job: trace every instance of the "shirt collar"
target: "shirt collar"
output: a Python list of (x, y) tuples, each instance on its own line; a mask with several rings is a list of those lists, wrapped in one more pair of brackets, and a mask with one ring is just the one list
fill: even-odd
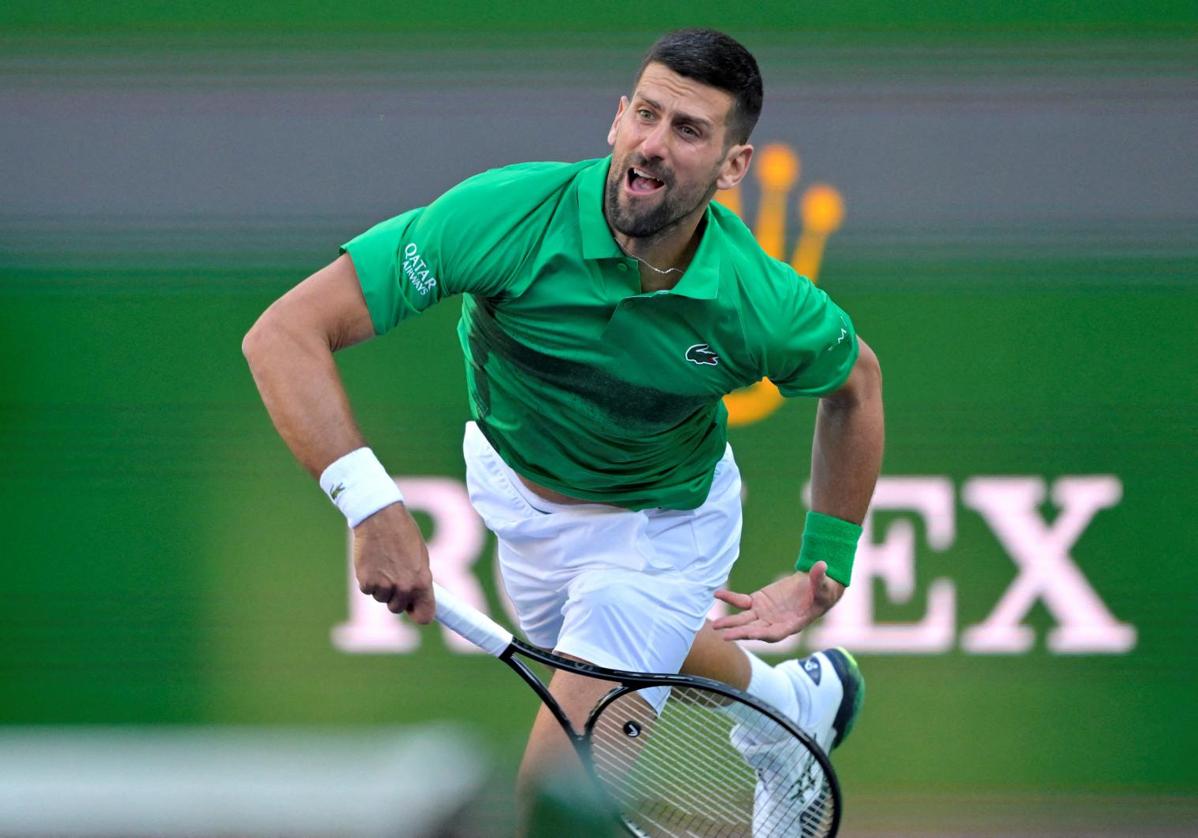
[[(610, 155), (585, 168), (578, 176), (578, 211), (583, 258), (590, 260), (627, 258), (614, 240), (603, 213), (603, 195), (611, 159)], [(719, 230), (709, 205), (706, 211), (702, 238), (690, 264), (671, 293), (698, 299), (713, 299), (717, 297), (723, 256)]]

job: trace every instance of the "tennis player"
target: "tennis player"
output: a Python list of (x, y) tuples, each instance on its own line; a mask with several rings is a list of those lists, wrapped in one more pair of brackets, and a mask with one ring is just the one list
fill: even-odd
[[(748, 637), (776, 641), (799, 631), (835, 604), (849, 583), (854, 553), (883, 453), (883, 415), (879, 364), (846, 315), (823, 291), (764, 253), (741, 220), (711, 199), (744, 179), (754, 153), (748, 139), (762, 107), (762, 84), (756, 61), (743, 46), (720, 32), (693, 29), (667, 33), (647, 53), (630, 94), (620, 99), (609, 133), (610, 157), (573, 163), (527, 163), (485, 172), (459, 184), (430, 204), (384, 221), (341, 247), (343, 255), (274, 302), (247, 334), (243, 347), (264, 402), (283, 439), (353, 526), (353, 555), (360, 590), (422, 624), (435, 616), (426, 546), (392, 479), (358, 432), (332, 353), (386, 332), (447, 296), (463, 294), (460, 334), (471, 413), (463, 445), (471, 501), (497, 539), (503, 582), (530, 641), (573, 657), (616, 669), (697, 674), (730, 682), (788, 713), (828, 750), (847, 735), (860, 708), (864, 683), (854, 661), (842, 649), (770, 666), (734, 642)], [(819, 398), (811, 466), (812, 503), (794, 571), (750, 594), (724, 590), (741, 535), (741, 480), (726, 434), (724, 394), (769, 377), (785, 395)], [(547, 770), (571, 747), (544, 707), (531, 732), (521, 772), (524, 782)], [(568, 714), (578, 721), (610, 685), (559, 671), (550, 688)], [(758, 796), (785, 795), (798, 778), (749, 742), (744, 749), (767, 785)], [(705, 621), (715, 597), (739, 609), (730, 617)], [(798, 445), (778, 455), (799, 459)]]

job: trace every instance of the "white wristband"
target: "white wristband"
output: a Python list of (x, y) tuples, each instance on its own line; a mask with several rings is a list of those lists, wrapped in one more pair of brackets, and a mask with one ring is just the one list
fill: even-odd
[(393, 479), (368, 447), (362, 447), (350, 452), (333, 462), (322, 472), (319, 483), (325, 493), (345, 516), (350, 527), (355, 527), (362, 521), (381, 509), (394, 503), (403, 501), (403, 496)]

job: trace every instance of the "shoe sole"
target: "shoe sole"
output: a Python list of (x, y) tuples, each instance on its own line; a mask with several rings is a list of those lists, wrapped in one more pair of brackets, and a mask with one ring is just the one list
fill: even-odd
[(843, 687), (844, 693), (833, 724), (836, 735), (832, 742), (831, 749), (838, 747), (849, 735), (860, 712), (865, 697), (865, 682), (855, 658), (841, 646), (823, 651), (825, 655), (832, 665)]

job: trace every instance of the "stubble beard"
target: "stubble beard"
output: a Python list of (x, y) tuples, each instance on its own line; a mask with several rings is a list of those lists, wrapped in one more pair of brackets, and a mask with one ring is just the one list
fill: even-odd
[(677, 194), (668, 182), (663, 188), (667, 192), (658, 206), (638, 213), (620, 204), (623, 182), (627, 176), (628, 166), (623, 166), (618, 169), (613, 164), (608, 176), (606, 188), (605, 215), (610, 226), (619, 233), (630, 238), (649, 239), (661, 237), (700, 207), (706, 205), (716, 193), (714, 180), (706, 189), (697, 192)]

